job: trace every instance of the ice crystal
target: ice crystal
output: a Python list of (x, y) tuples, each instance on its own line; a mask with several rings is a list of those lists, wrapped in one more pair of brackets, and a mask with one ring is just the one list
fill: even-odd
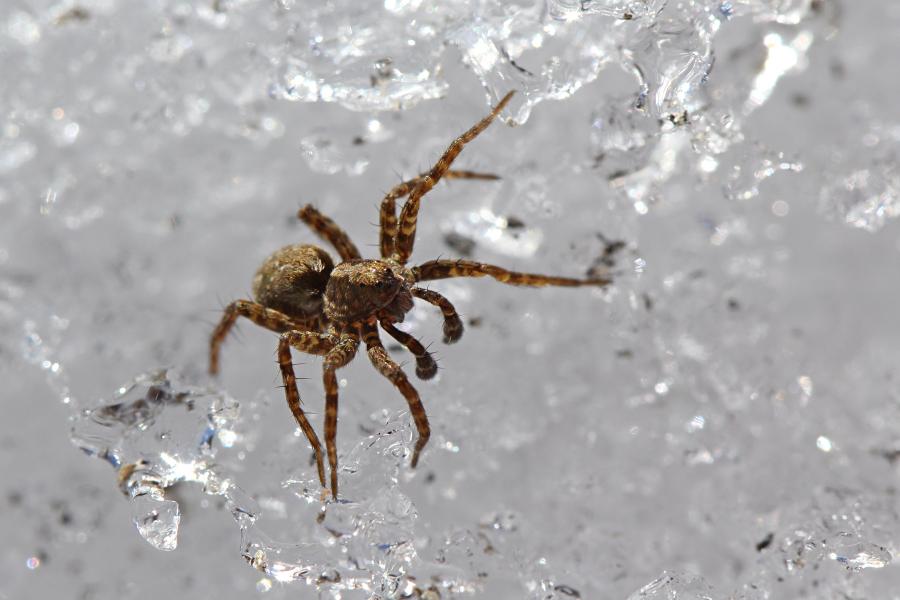
[(116, 470), (120, 488), (132, 501), (133, 521), (141, 536), (154, 546), (163, 550), (175, 550), (181, 517), (178, 503), (166, 497), (166, 491), (183, 482), (201, 483), (207, 493), (223, 496), (237, 521), (245, 526), (255, 520), (257, 509), (243, 503), (247, 499), (239, 488), (216, 472), (213, 464), (220, 446), (231, 447), (235, 434), (231, 428), (237, 417), (238, 406), (235, 401), (222, 395), (184, 386), (177, 377), (173, 382), (166, 371), (139, 376), (135, 381), (120, 388), (111, 402), (92, 409), (84, 409), (73, 424), (72, 439), (85, 453), (109, 462)]

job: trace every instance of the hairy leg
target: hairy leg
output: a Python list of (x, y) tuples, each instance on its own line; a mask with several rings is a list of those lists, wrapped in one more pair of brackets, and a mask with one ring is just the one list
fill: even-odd
[(238, 318), (243, 316), (260, 326), (277, 333), (292, 330), (305, 331), (318, 329), (318, 324), (314, 322), (305, 323), (293, 320), (285, 314), (258, 303), (246, 300), (238, 300), (229, 304), (225, 309), (221, 318), (210, 339), (209, 365), (208, 370), (210, 374), (215, 375), (219, 370), (219, 358), (221, 346)]
[[(420, 175), (397, 185), (386, 194), (382, 201), (380, 213), (380, 246), (382, 258), (388, 258), (393, 255), (395, 247), (395, 239), (398, 231), (396, 209), (396, 200), (409, 194), (421, 181), (424, 176)], [(499, 176), (492, 174), (481, 173), (465, 170), (450, 170), (443, 175), (443, 179), (464, 179), (487, 180), (498, 180)]]
[(401, 212), (398, 232), (396, 238), (394, 251), (392, 257), (401, 264), (406, 264), (413, 250), (420, 200), (447, 172), (455, 159), (460, 153), (464, 146), (484, 131), (502, 110), (512, 97), (513, 92), (509, 92), (492, 110), (489, 114), (452, 142), (441, 157), (427, 173), (421, 176), (420, 180), (412, 190)]
[(369, 358), (376, 370), (393, 383), (405, 397), (417, 429), (418, 435), (410, 465), (415, 468), (418, 462), (421, 451), (427, 443), (430, 436), (430, 428), (425, 410), (417, 393), (398, 364), (390, 358), (382, 344), (377, 330), (377, 326), (373, 323), (364, 327), (363, 334)]
[(359, 339), (355, 335), (346, 333), (341, 335), (334, 347), (326, 354), (323, 366), (323, 380), (326, 397), (325, 421), (324, 425), (326, 446), (331, 474), (331, 487), (332, 497), (336, 500), (338, 496), (338, 463), (336, 445), (337, 419), (338, 409), (338, 385), (336, 375), (336, 369), (344, 366), (352, 360), (356, 353), (359, 345)]
[(416, 358), (416, 374), (420, 379), (427, 380), (433, 378), (437, 372), (437, 364), (432, 356), (420, 342), (410, 334), (398, 329), (388, 322), (384, 320), (380, 322), (383, 329), (392, 337), (407, 348)]
[(459, 277), (480, 277), (489, 276), (505, 284), (527, 286), (563, 286), (567, 287), (588, 286), (605, 286), (612, 282), (607, 278), (601, 278), (579, 279), (511, 271), (494, 265), (459, 259), (461, 260), (439, 260), (429, 261), (411, 269), (416, 281), (423, 281)]
[(441, 311), (444, 319), (443, 330), (444, 337), (443, 339), (444, 343), (449, 344), (456, 342), (461, 338), (464, 330), (463, 323), (451, 302), (442, 295), (437, 292), (430, 290), (416, 287), (411, 289), (412, 295), (438, 307)]
[(309, 204), (298, 211), (298, 218), (308, 225), (314, 232), (334, 246), (341, 258), (345, 261), (356, 258), (361, 258), (359, 251), (349, 237), (333, 220), (319, 212), (316, 208)]
[(335, 347), (337, 339), (332, 335), (313, 332), (287, 331), (280, 336), (277, 354), (285, 391), (287, 403), (295, 419), (310, 443), (315, 454), (319, 479), (322, 486), (326, 486), (321, 444), (314, 430), (305, 415), (300, 405), (300, 398), (292, 361), (290, 348), (293, 347), (303, 352), (320, 355), (325, 354)]

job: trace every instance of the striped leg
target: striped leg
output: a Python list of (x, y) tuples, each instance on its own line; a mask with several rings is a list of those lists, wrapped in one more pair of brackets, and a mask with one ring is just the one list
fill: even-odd
[(361, 258), (359, 251), (346, 233), (331, 219), (321, 213), (311, 205), (307, 205), (298, 212), (298, 218), (308, 225), (314, 232), (334, 246), (341, 258), (345, 261), (356, 258)]
[(260, 326), (278, 333), (290, 330), (297, 330), (302, 331), (316, 329), (316, 323), (301, 323), (293, 320), (285, 314), (258, 303), (246, 300), (237, 300), (227, 306), (220, 321), (214, 331), (210, 339), (210, 347), (208, 371), (212, 376), (219, 372), (219, 357), (222, 344), (238, 318), (243, 316)]
[(605, 278), (579, 279), (518, 272), (512, 271), (497, 266), (461, 259), (459, 260), (439, 260), (429, 261), (411, 269), (416, 281), (423, 281), (459, 277), (480, 277), (489, 276), (505, 284), (537, 287), (544, 286), (562, 286), (566, 287), (589, 286), (604, 286), (610, 284), (612, 280)]
[(417, 393), (398, 364), (390, 358), (382, 344), (375, 323), (364, 326), (363, 335), (369, 357), (376, 370), (393, 383), (403, 395), (407, 402), (419, 435), (412, 455), (411, 467), (416, 468), (421, 451), (427, 443), (430, 436), (430, 428), (425, 410)]
[[(380, 213), (380, 246), (382, 258), (388, 258), (393, 255), (395, 247), (395, 240), (398, 231), (396, 209), (396, 200), (409, 194), (422, 180), (424, 176), (420, 175), (410, 180), (400, 183), (387, 193), (382, 201)], [(496, 175), (463, 170), (450, 170), (443, 175), (443, 179), (464, 179), (487, 180), (496, 180), (500, 177)]]
[(303, 352), (320, 355), (328, 353), (335, 345), (337, 340), (332, 335), (313, 332), (287, 331), (280, 336), (277, 354), (283, 380), (287, 403), (295, 419), (310, 443), (315, 454), (319, 479), (322, 486), (326, 487), (321, 445), (315, 432), (305, 415), (300, 405), (301, 403), (292, 361), (290, 348), (293, 347)]
[(417, 217), (421, 198), (436, 185), (439, 180), (446, 174), (455, 159), (466, 145), (486, 129), (511, 99), (513, 92), (509, 92), (492, 110), (488, 115), (452, 142), (441, 157), (429, 171), (421, 177), (419, 182), (412, 190), (401, 212), (398, 232), (396, 237), (394, 250), (392, 257), (401, 264), (406, 264), (413, 250), (417, 223)]
[(325, 433), (325, 440), (331, 474), (331, 490), (333, 499), (338, 500), (338, 462), (336, 446), (337, 419), (338, 413), (338, 385), (336, 375), (336, 369), (344, 366), (352, 360), (356, 353), (359, 345), (359, 339), (353, 334), (342, 334), (336, 344), (325, 356), (323, 367), (323, 380), (326, 396), (325, 419), (324, 427)]
[(444, 337), (443, 339), (444, 343), (449, 344), (456, 342), (461, 338), (464, 330), (463, 323), (451, 302), (439, 293), (434, 291), (421, 288), (411, 288), (412, 295), (438, 307), (441, 311), (444, 319), (443, 330)]
[(381, 321), (382, 328), (392, 337), (407, 348), (416, 358), (416, 374), (420, 379), (427, 380), (432, 378), (436, 375), (438, 367), (433, 357), (421, 343), (411, 335), (398, 329), (387, 321)]

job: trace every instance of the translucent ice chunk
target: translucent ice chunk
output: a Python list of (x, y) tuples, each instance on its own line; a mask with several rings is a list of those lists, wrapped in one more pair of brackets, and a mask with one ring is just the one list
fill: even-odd
[(813, 33), (803, 30), (791, 39), (787, 40), (777, 33), (771, 33), (765, 36), (763, 42), (766, 48), (766, 58), (755, 78), (745, 108), (745, 112), (750, 112), (763, 104), (768, 100), (780, 78), (792, 70), (802, 70), (806, 65), (806, 55), (814, 39)]
[(180, 510), (177, 502), (165, 499), (164, 492), (160, 487), (153, 485), (142, 485), (135, 493), (132, 499), (132, 509), (133, 521), (140, 535), (149, 543), (160, 550), (169, 551), (176, 549), (177, 545), (177, 537), (180, 520)]
[(447, 85), (440, 76), (440, 59), (444, 49), (439, 32), (456, 19), (458, 8), (451, 4), (422, 8), (419, 2), (383, 3), (366, 3), (349, 10), (339, 3), (328, 2), (280, 15), (278, 22), (291, 24), (285, 45), (270, 51), (275, 70), (270, 92), (275, 97), (293, 101), (316, 102), (337, 102), (353, 110), (390, 110), (412, 106), (423, 100), (442, 96)]
[(826, 213), (836, 215), (852, 226), (871, 231), (876, 231), (882, 228), (888, 220), (900, 216), (900, 171), (895, 160), (889, 159), (877, 159), (871, 166), (837, 174), (820, 191), (820, 203)]
[(712, 51), (712, 38), (715, 32), (715, 21), (704, 22), (678, 18), (662, 20), (639, 32), (629, 43), (624, 52), (625, 59), (629, 61), (641, 88), (637, 108), (645, 108), (656, 118), (668, 119), (676, 122), (684, 120), (707, 103), (704, 86), (714, 63)]
[(860, 543), (844, 549), (840, 552), (831, 552), (828, 557), (842, 564), (852, 571), (860, 571), (867, 568), (882, 568), (886, 566), (891, 562), (892, 556), (890, 552), (883, 547), (872, 544)]
[(646, 598), (655, 598), (661, 600), (713, 600), (712, 589), (702, 577), (688, 573), (672, 572), (665, 571), (660, 577), (629, 596), (627, 600), (640, 600)]
[(734, 200), (749, 200), (759, 195), (759, 185), (765, 180), (780, 172), (799, 172), (803, 171), (803, 165), (799, 161), (787, 159), (783, 152), (775, 152), (758, 148), (746, 157), (744, 164), (734, 165), (725, 187), (725, 194), (727, 198)]
[(84, 452), (108, 462), (116, 469), (120, 488), (132, 501), (133, 520), (142, 537), (158, 549), (171, 550), (177, 546), (180, 511), (177, 502), (166, 497), (166, 490), (181, 482), (196, 482), (202, 484), (206, 493), (223, 497), (236, 522), (243, 528), (251, 526), (258, 510), (252, 500), (230, 480), (216, 471), (212, 464), (220, 445), (230, 445), (238, 435), (231, 429), (237, 419), (238, 403), (224, 395), (188, 386), (165, 371), (140, 376), (118, 390), (113, 402), (82, 411), (76, 418), (72, 430), (72, 439)]
[(730, 17), (751, 15), (759, 21), (770, 21), (782, 24), (798, 24), (808, 15), (811, 10), (815, 0), (730, 0), (719, 3), (721, 13)]
[[(705, 111), (691, 120), (690, 124), (692, 135), (691, 143), (695, 152), (701, 156), (700, 161), (701, 171), (710, 172), (714, 171), (718, 163), (714, 157), (726, 152), (734, 145), (744, 141), (744, 136), (740, 127), (740, 122), (730, 110), (721, 110), (711, 109)], [(704, 167), (704, 160), (713, 160), (712, 167)]]
[(660, 12), (669, 0), (549, 0), (547, 7), (549, 14), (554, 18), (567, 21), (577, 19), (582, 15), (595, 14), (627, 20), (639, 19), (653, 16)]
[[(496, 100), (511, 89), (521, 90), (507, 108), (516, 123), (525, 123), (535, 105), (547, 99), (565, 99), (596, 78), (603, 66), (610, 62), (615, 54), (618, 36), (612, 28), (615, 21), (600, 14), (573, 13), (559, 3), (549, 7), (550, 13), (546, 12), (542, 2), (526, 3), (516, 6), (486, 5), (480, 19), (461, 25), (449, 33), (449, 41), (462, 52), (464, 61), (480, 79), (492, 98)], [(578, 14), (575, 20), (563, 15)]]
[(690, 140), (686, 132), (680, 130), (660, 137), (650, 153), (645, 166), (636, 172), (630, 173), (626, 172), (613, 173), (617, 176), (610, 178), (610, 185), (615, 189), (621, 191), (631, 203), (638, 214), (645, 214), (649, 211), (651, 206), (658, 202), (664, 193), (663, 184), (676, 174), (680, 165), (684, 162), (683, 152), (689, 146)]

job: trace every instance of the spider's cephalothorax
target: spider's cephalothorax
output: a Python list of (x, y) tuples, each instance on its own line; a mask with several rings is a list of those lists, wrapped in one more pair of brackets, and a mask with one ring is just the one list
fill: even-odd
[(324, 311), (327, 318), (336, 323), (351, 323), (365, 320), (372, 317), (391, 322), (402, 322), (406, 313), (413, 309), (413, 298), (406, 280), (395, 272), (387, 262), (380, 260), (353, 259), (343, 262), (333, 270), (325, 291)]
[[(394, 187), (382, 200), (380, 216), (380, 259), (363, 259), (353, 242), (333, 221), (308, 204), (297, 216), (336, 249), (342, 261), (336, 265), (325, 251), (313, 245), (291, 245), (277, 251), (265, 260), (252, 282), (255, 301), (239, 300), (229, 304), (211, 337), (209, 371), (218, 373), (220, 347), (238, 317), (242, 316), (267, 329), (280, 333), (278, 357), (288, 405), (314, 450), (320, 483), (325, 486), (324, 462), (320, 441), (301, 407), (290, 349), (323, 356), (323, 379), (326, 397), (324, 427), (326, 448), (331, 474), (331, 494), (337, 499), (338, 488), (336, 440), (338, 387), (335, 371), (352, 360), (362, 342), (374, 367), (395, 385), (407, 401), (419, 435), (410, 462), (414, 468), (430, 435), (429, 422), (418, 394), (398, 364), (387, 353), (379, 337), (378, 326), (416, 356), (416, 375), (423, 380), (434, 377), (438, 367), (427, 349), (413, 336), (395, 327), (413, 307), (414, 297), (438, 307), (444, 318), (444, 343), (457, 342), (463, 331), (463, 323), (450, 301), (439, 293), (416, 285), (420, 282), (455, 277), (491, 277), (505, 284), (531, 286), (607, 286), (608, 278), (580, 279), (514, 272), (492, 265), (466, 260), (433, 260), (411, 268), (405, 267), (413, 250), (420, 199), (442, 179), (498, 179), (493, 175), (449, 169), (465, 145), (486, 129), (511, 98), (512, 93), (506, 95), (487, 116), (455, 140), (428, 172)], [(408, 195), (398, 219), (395, 201)]]

